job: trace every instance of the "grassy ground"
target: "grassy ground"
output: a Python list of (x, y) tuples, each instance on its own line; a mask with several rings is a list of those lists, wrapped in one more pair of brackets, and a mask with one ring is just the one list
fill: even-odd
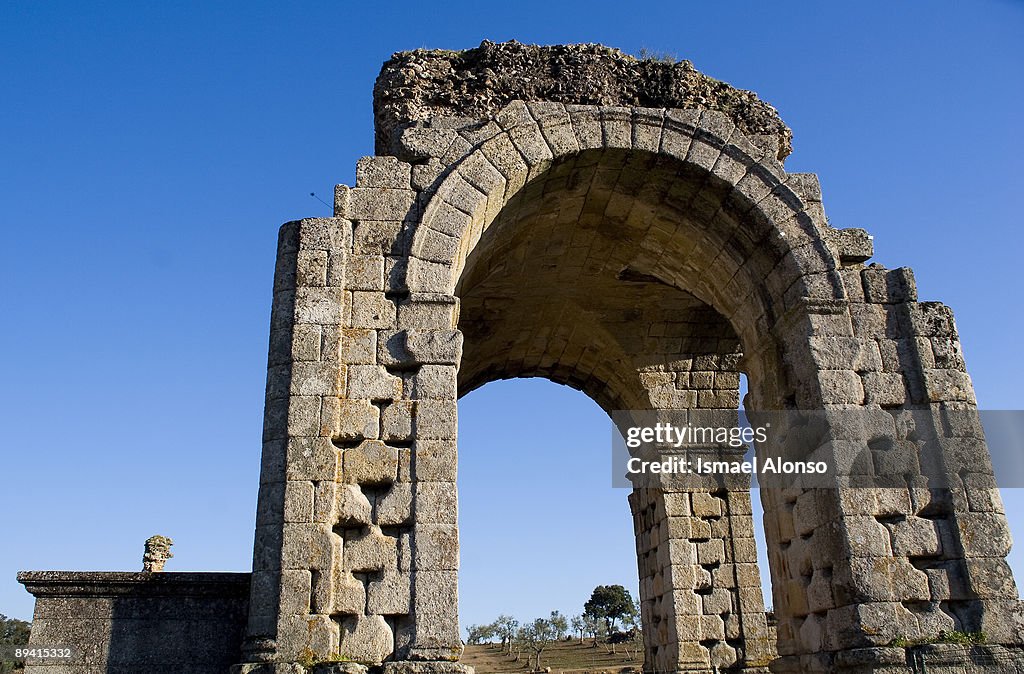
[[(602, 672), (610, 674), (638, 671), (642, 668), (643, 657), (642, 648), (638, 654), (633, 652), (633, 648), (626, 649), (622, 643), (616, 647), (617, 653), (610, 653), (611, 646), (601, 643), (594, 647), (591, 639), (586, 639), (582, 645), (576, 639), (555, 643), (545, 649), (541, 657), (541, 668), (550, 668), (552, 674), (563, 672)], [(527, 654), (523, 653), (518, 663), (513, 656), (506, 656), (498, 644), (466, 646), (462, 660), (463, 664), (473, 666), (478, 674), (521, 674), (528, 671)]]

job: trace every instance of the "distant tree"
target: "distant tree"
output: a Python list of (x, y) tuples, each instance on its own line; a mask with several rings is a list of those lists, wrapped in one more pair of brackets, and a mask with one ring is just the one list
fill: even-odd
[(625, 630), (634, 629), (634, 628), (639, 629), (642, 627), (641, 616), (641, 608), (638, 600), (631, 597), (631, 609), (627, 615), (623, 617), (623, 627)]
[[(27, 644), (29, 639), (31, 624), (27, 622), (11, 618), (0, 613), (0, 646), (15, 646)], [(12, 659), (8, 660), (0, 660), (0, 672), (5, 674), (9, 672), (22, 671), (20, 664)]]
[(623, 642), (627, 651), (627, 655), (631, 660), (637, 658), (643, 646), (641, 611), (639, 600), (633, 599), (633, 611), (623, 621), (623, 625), (627, 639)]
[(582, 617), (585, 627), (585, 633), (593, 639), (592, 647), (596, 647), (599, 637), (606, 635), (607, 633), (604, 621), (601, 619), (588, 614), (584, 613)]
[(541, 657), (543, 652), (551, 642), (556, 641), (559, 637), (559, 632), (550, 619), (539, 618), (519, 629), (517, 637), (533, 654), (531, 658), (533, 667), (538, 670), (541, 668)]
[(583, 643), (587, 625), (586, 621), (582, 615), (576, 615), (571, 618), (571, 626), (574, 632), (579, 634), (579, 641), (581, 645)]
[(499, 637), (506, 653), (511, 654), (512, 645), (519, 625), (518, 621), (512, 617), (502, 613), (494, 622), (495, 635)]
[(629, 592), (622, 585), (610, 585), (608, 586), (598, 586), (593, 592), (591, 597), (584, 606), (585, 615), (604, 621), (607, 632), (611, 634), (619, 621), (626, 619), (635, 612), (635, 604)]
[(495, 637), (495, 626), (493, 623), (485, 625), (471, 625), (467, 627), (467, 644), (472, 645), (488, 643)]
[(569, 627), (567, 618), (557, 610), (551, 612), (549, 620), (555, 630), (557, 639), (561, 640), (567, 631)]

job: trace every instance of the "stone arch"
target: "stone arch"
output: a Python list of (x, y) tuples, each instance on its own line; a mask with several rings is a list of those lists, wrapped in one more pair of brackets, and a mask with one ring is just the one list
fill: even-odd
[[(940, 304), (918, 302), (910, 270), (863, 266), (873, 252), (866, 231), (829, 228), (814, 175), (786, 173), (778, 162), (790, 135), (772, 110), (750, 94), (704, 79), (686, 64), (656, 65), (595, 46), (534, 48), (514, 44), (481, 46), (478, 55), (420, 51), (398, 56), (383, 70), (376, 95), (379, 156), (360, 160), (355, 188), (337, 187), (335, 217), (290, 223), (282, 229), (275, 286), (263, 459), (246, 659), (284, 672), (304, 658), (340, 652), (392, 672), (461, 672), (457, 609), (456, 401), (460, 390), (503, 376), (541, 375), (579, 387), (606, 407), (736, 410), (740, 369), (751, 378), (750, 408), (830, 411), (808, 450), (846, 468), (886, 469), (917, 458), (910, 449), (930, 424), (955, 481), (924, 490), (917, 481), (853, 492), (845, 483), (770, 490), (764, 500), (778, 634), (777, 672), (899, 671), (907, 659), (898, 639), (929, 640), (950, 629), (987, 632), (999, 657), (1017, 658), (1024, 620), (1005, 558), (1009, 545), (1004, 514), (994, 485), (951, 312)], [(761, 672), (771, 659), (749, 524), (749, 496), (744, 485), (681, 490), (666, 484), (631, 495), (644, 600), (648, 669), (708, 672), (714, 667)], [(590, 291), (633, 282), (665, 294), (672, 310), (640, 316), (659, 333), (669, 329), (668, 314), (691, 312), (715, 334), (672, 333), (665, 348), (632, 340), (600, 304), (579, 340), (553, 320), (542, 342), (597, 343), (607, 358), (532, 353), (495, 365), (500, 343), (477, 353), (471, 325), (491, 294), (485, 251), (516, 251), (510, 232), (539, 227), (547, 193), (569, 204), (579, 171), (631, 168), (645, 179), (620, 191), (622, 214), (609, 217), (614, 188), (600, 187), (581, 199), (609, 196), (598, 215), (612, 223), (601, 235), (640, 228), (617, 242), (630, 256), (601, 244), (613, 266)], [(470, 71), (480, 53), (520, 64), (501, 86)], [(890, 414), (880, 434), (841, 422), (844, 409)], [(555, 65), (577, 91), (570, 96), (554, 87), (523, 103)], [(598, 101), (588, 98), (595, 70), (616, 82)], [(507, 316), (526, 316), (529, 293), (519, 295)], [(932, 415), (912, 429), (908, 414)], [(637, 80), (658, 94), (636, 93)]]
[[(760, 334), (781, 314), (800, 301), (842, 301), (846, 298), (835, 253), (828, 249), (827, 224), (805, 204), (798, 191), (808, 189), (808, 175), (786, 173), (774, 158), (776, 147), (759, 147), (741, 133), (723, 112), (711, 110), (666, 110), (591, 107), (515, 101), (482, 128), (464, 132), (463, 143), (478, 142), (450, 167), (428, 203), (412, 238), (407, 281), (410, 292), (452, 293), (465, 259), (502, 206), (544, 174), (553, 163), (593, 151), (621, 151), (676, 159), (682, 171), (689, 171), (698, 184), (708, 180), (723, 192), (720, 204), (704, 204), (712, 218), (728, 207), (740, 222), (723, 224), (737, 230), (735, 243), (745, 242), (748, 256), (755, 245), (764, 245), (768, 269), (734, 263), (722, 269), (733, 278), (741, 271), (764, 274), (759, 283), (768, 297), (731, 297), (739, 284), (726, 282), (706, 288), (704, 300), (720, 309), (729, 318), (741, 313), (766, 316), (758, 327), (752, 321), (740, 331), (752, 336), (759, 326)], [(413, 142), (422, 142), (431, 129), (409, 129)], [(757, 304), (744, 306), (738, 303), (748, 299)], [(433, 133), (447, 137), (448, 129)]]
[[(604, 372), (591, 386), (592, 375), (578, 385), (607, 410), (697, 407), (696, 390), (692, 402), (651, 391), (666, 376), (677, 378), (673, 361), (696, 356), (711, 361), (735, 353), (737, 344), (746, 340), (743, 351), (776, 361), (760, 369), (783, 374), (779, 347), (764, 342), (781, 315), (806, 310), (808, 302), (843, 303), (845, 291), (838, 273), (838, 258), (827, 244), (825, 229), (787, 184), (789, 178), (774, 161), (758, 162), (767, 153), (736, 133), (723, 114), (704, 111), (630, 111), (595, 109), (575, 110), (584, 121), (575, 120), (564, 107), (512, 103), (496, 117), (506, 126), (466, 132), (467, 137), (486, 136), (449, 170), (426, 205), (411, 242), (407, 284), (411, 293), (457, 294), (463, 302), (460, 329), (468, 311), (462, 287), (482, 263), (473, 258), (490, 244), (511, 255), (505, 243), (484, 241), (537, 216), (532, 205), (545, 199), (561, 203), (611, 194), (625, 203), (620, 227), (625, 238), (641, 238), (657, 221), (669, 227), (670, 235), (658, 229), (656, 255), (616, 259), (620, 271), (680, 292), (691, 291), (696, 305), (725, 325), (734, 348), (709, 347), (684, 338), (676, 353), (658, 354), (658, 369), (644, 373), (641, 364), (628, 359), (627, 373)], [(744, 623), (747, 640), (728, 640), (712, 626), (705, 630), (686, 630), (685, 616), (644, 595), (649, 632), (647, 648), (649, 667), (736, 666), (738, 660), (754, 667), (770, 653), (759, 590), (722, 583), (713, 600)], [(642, 541), (668, 521), (681, 521), (696, 508), (711, 517), (724, 516), (732, 529), (749, 532), (749, 495), (738, 488), (695, 503), (691, 494), (633, 494), (642, 577), (651, 583), (688, 583), (643, 560), (653, 548), (641, 548)], [(499, 368), (492, 377), (538, 375), (573, 385), (571, 371), (560, 378), (556, 358), (546, 369)], [(734, 570), (757, 569), (753, 547), (721, 557)], [(652, 194), (627, 194), (613, 190), (627, 171), (634, 176), (635, 187), (655, 187)], [(632, 403), (609, 406), (609, 400), (623, 401), (627, 396), (607, 392), (612, 378), (620, 388), (646, 390), (647, 396), (633, 396)], [(613, 174), (611, 185), (593, 186), (597, 178), (578, 179), (581, 164), (584, 172)], [(739, 389), (736, 361), (714, 376), (736, 378), (731, 390)], [(736, 407), (739, 401), (726, 396), (704, 407)], [(814, 375), (812, 360), (801, 359), (811, 370), (786, 374), (799, 380)], [(476, 385), (476, 371), (466, 372), (464, 352), (461, 381)], [(691, 270), (677, 263), (691, 259), (706, 262)], [(604, 127), (610, 119), (622, 123), (616, 134)], [(570, 228), (580, 216), (571, 210), (563, 228)], [(639, 222), (629, 222), (628, 214), (639, 212)], [(645, 595), (663, 592), (645, 585)], [(690, 213), (691, 208), (703, 214), (704, 222)], [(546, 286), (556, 288), (560, 282), (550, 278)], [(800, 340), (787, 340), (799, 350)]]

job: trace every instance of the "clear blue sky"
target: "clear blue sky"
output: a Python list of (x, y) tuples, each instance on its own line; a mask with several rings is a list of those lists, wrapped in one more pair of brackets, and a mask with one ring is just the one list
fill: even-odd
[[(645, 3), (604, 2), (294, 3), (95, 3), (6, 1), (0, 5), (0, 295), (3, 366), (0, 506), (5, 514), (0, 560), (0, 612), (27, 619), (32, 600), (13, 580), (17, 569), (136, 569), (145, 537), (160, 532), (176, 539), (172, 570), (248, 570), (250, 565), (276, 227), (284, 221), (329, 212), (307, 193), (331, 194), (335, 182), (353, 183), (356, 159), (372, 152), (371, 90), (380, 65), (393, 51), (424, 47), (460, 49), (488, 39), (543, 43), (598, 41), (635, 53), (643, 47), (691, 59), (703, 72), (758, 93), (777, 107), (796, 135), (788, 170), (819, 173), (833, 224), (868, 228), (875, 236), (878, 262), (915, 267), (922, 299), (941, 299), (954, 307), (980, 400), (986, 408), (1022, 409), (1022, 360), (1013, 353), (1022, 332), (1020, 258), (1024, 246), (1021, 130), (1024, 3), (1006, 1)], [(575, 613), (596, 583), (636, 584), (633, 546), (624, 493), (608, 487), (608, 421), (584, 395), (542, 381), (491, 384), (462, 401), (462, 623), (485, 621), (501, 610), (527, 619), (554, 609)], [(1024, 541), (1023, 497), (1006, 492), (1016, 538)], [(1024, 580), (1024, 554), (1014, 554), (1018, 577)]]

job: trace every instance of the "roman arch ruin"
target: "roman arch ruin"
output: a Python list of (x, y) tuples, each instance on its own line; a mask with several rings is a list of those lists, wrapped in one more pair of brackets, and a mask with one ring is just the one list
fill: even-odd
[[(395, 672), (462, 672), (457, 605), (456, 399), (467, 391), (502, 377), (543, 377), (581, 390), (607, 410), (737, 410), (741, 372), (749, 379), (749, 410), (929, 412), (935, 419), (970, 419), (976, 404), (949, 308), (918, 300), (911, 270), (868, 265), (873, 243), (866, 231), (829, 226), (815, 175), (785, 172), (791, 134), (771, 106), (680, 63), (641, 61), (598, 45), (549, 47), (486, 43), (469, 52), (402, 52), (385, 64), (374, 92), (377, 155), (359, 161), (355, 187), (337, 186), (333, 217), (290, 222), (281, 229), (275, 281), (261, 481), (247, 635), (238, 672), (293, 672), (297, 663), (345, 658)], [(1015, 671), (1022, 642), (1021, 604), (1005, 557), (1010, 547), (1006, 522), (978, 425), (959, 421), (941, 429), (959, 448), (954, 483), (943, 489), (915, 486), (764, 489), (764, 503), (778, 641), (768, 631), (754, 548), (749, 483), (722, 489), (637, 488), (632, 495), (648, 671), (903, 672), (909, 669), (901, 639), (925, 642), (951, 630), (986, 633), (987, 671)], [(829, 421), (819, 449), (840, 464), (850, 446), (905, 447), (913, 432), (896, 422), (881, 436)], [(949, 648), (928, 671), (964, 671), (963, 649)]]

